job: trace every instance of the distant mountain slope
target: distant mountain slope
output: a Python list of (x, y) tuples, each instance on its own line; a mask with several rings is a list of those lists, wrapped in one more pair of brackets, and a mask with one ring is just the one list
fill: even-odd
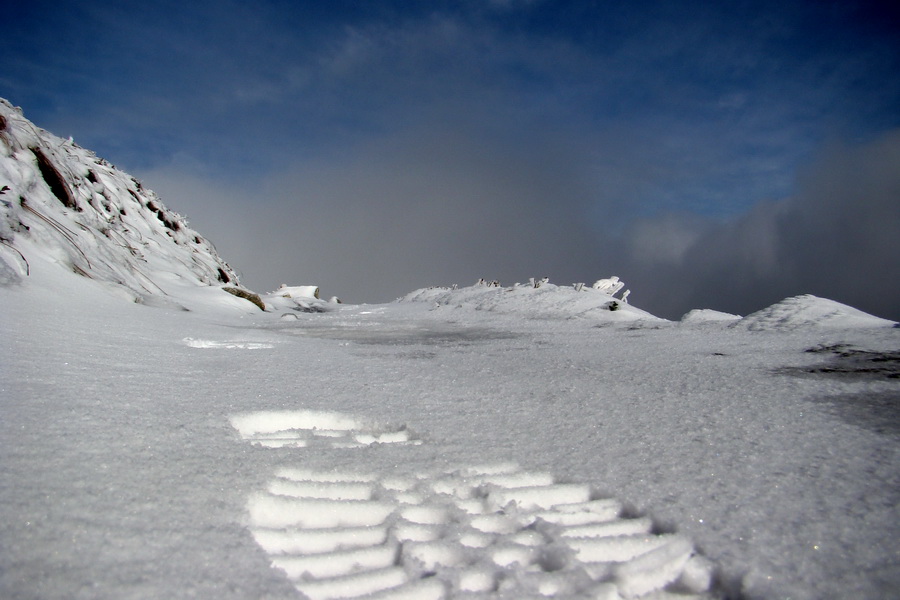
[(0, 98), (0, 284), (13, 284), (22, 280), (39, 258), (42, 265), (49, 261), (81, 275), (126, 290), (139, 302), (156, 302), (192, 286), (238, 285), (238, 277), (207, 240), (188, 226), (184, 218), (165, 207), (155, 193), (143, 187), (139, 181), (69, 140), (62, 139), (34, 125), (23, 116), (21, 110)]

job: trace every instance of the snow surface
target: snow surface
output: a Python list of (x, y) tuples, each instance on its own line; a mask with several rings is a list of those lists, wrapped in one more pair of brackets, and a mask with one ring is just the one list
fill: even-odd
[[(226, 295), (179, 299), (191, 312), (127, 303), (95, 282), (58, 268), (31, 251), (31, 275), (1, 289), (3, 354), (2, 489), (0, 496), (0, 596), (11, 598), (183, 597), (256, 598), (341, 597), (392, 590), (394, 597), (637, 597), (677, 580), (675, 591), (711, 594), (762, 598), (889, 597), (898, 587), (898, 383), (893, 377), (832, 376), (808, 368), (840, 359), (827, 349), (847, 345), (885, 355), (897, 349), (899, 329), (798, 327), (787, 331), (689, 327), (663, 321), (603, 321), (582, 316), (540, 319), (426, 302), (344, 307), (325, 313), (300, 313), (290, 322), (245, 303), (243, 311)], [(591, 502), (612, 508), (595, 518)]]
[[(4, 211), (0, 327), (0, 597), (5, 598), (597, 598), (889, 598), (900, 588), (900, 434), (898, 373), (900, 330), (891, 323), (811, 295), (794, 298), (739, 320), (700, 312), (698, 323), (661, 320), (595, 289), (530, 285), (417, 290), (394, 304), (354, 306), (264, 294), (267, 311), (222, 291), (215, 277), (222, 263), (208, 244), (183, 245), (138, 208), (126, 212), (130, 232), (144, 226), (142, 242), (110, 247), (81, 213), (65, 207), (39, 177), (34, 157), (18, 151), (3, 158)], [(105, 186), (112, 216), (133, 196), (125, 175), (111, 169)], [(70, 239), (14, 201), (25, 195), (78, 235)], [(131, 263), (138, 248), (147, 262)]]

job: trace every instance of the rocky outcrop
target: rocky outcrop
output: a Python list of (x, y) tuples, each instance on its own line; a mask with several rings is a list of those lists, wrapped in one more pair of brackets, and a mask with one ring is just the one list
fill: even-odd
[(217, 253), (213, 245), (190, 227), (184, 217), (167, 208), (156, 194), (143, 186), (141, 182), (68, 139), (60, 138), (36, 126), (24, 117), (21, 110), (0, 98), (0, 284), (19, 281), (29, 275), (29, 254), (40, 253), (51, 262), (85, 277), (125, 287), (139, 302), (149, 296), (168, 296), (176, 285), (239, 285), (238, 275)]

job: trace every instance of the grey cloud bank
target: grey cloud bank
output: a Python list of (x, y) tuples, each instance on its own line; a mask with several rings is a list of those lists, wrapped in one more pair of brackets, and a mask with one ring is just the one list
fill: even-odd
[(900, 129), (868, 145), (831, 147), (797, 179), (797, 192), (788, 199), (760, 203), (744, 214), (726, 221), (675, 213), (617, 224), (615, 201), (605, 203), (611, 225), (607, 229), (584, 216), (592, 190), (579, 176), (580, 166), (562, 155), (554, 165), (526, 150), (492, 147), (459, 133), (444, 133), (425, 140), (404, 138), (373, 147), (343, 163), (304, 164), (250, 190), (216, 189), (216, 182), (192, 180), (188, 175), (163, 171), (150, 175), (159, 192), (190, 215), (214, 201), (219, 209), (210, 219), (196, 223), (243, 272), (245, 283), (267, 291), (282, 283), (313, 283), (352, 302), (386, 302), (422, 286), (468, 284), (480, 277), (498, 278), (506, 284), (546, 275), (559, 284), (591, 281), (616, 273), (633, 289), (632, 302), (655, 314), (673, 319), (693, 308), (709, 308), (746, 314), (790, 295), (812, 293), (844, 302), (887, 318), (900, 317), (898, 274), (900, 267)]

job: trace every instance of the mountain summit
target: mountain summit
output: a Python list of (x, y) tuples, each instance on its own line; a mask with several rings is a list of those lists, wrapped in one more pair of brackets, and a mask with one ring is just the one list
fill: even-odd
[(0, 284), (15, 284), (28, 274), (38, 261), (54, 263), (82, 276), (110, 285), (130, 295), (137, 302), (166, 303), (180, 296), (185, 287), (239, 285), (238, 275), (218, 254), (212, 244), (188, 226), (185, 218), (168, 209), (154, 192), (144, 187), (141, 182), (68, 139), (62, 139), (34, 125), (24, 117), (20, 109), (0, 98)]

